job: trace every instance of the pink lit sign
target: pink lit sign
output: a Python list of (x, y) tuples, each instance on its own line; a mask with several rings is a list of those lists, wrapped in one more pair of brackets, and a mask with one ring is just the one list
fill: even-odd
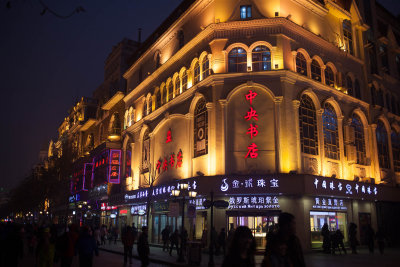
[[(246, 93), (245, 97), (246, 99), (250, 104), (250, 109), (244, 117), (245, 121), (250, 121), (252, 118), (254, 121), (258, 121), (258, 116), (257, 111), (253, 108), (252, 103), (252, 102), (255, 98), (257, 95), (257, 93), (252, 91), (253, 90), (249, 90), (247, 95)], [(254, 142), (246, 148), (249, 150), (245, 157), (246, 158), (250, 157), (251, 158), (257, 158), (258, 156), (258, 152), (257, 154), (258, 149), (256, 144)], [(249, 127), (247, 130), (246, 135), (250, 135), (250, 139), (252, 139), (258, 135), (258, 125), (251, 123), (250, 123)]]
[(120, 168), (121, 154), (121, 150), (110, 150), (109, 167), (109, 169), (108, 182), (111, 183), (119, 184), (120, 182)]

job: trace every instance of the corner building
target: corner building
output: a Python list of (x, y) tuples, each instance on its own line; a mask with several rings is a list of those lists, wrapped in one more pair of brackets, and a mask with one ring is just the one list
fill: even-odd
[[(185, 207), (185, 226), (191, 238), (200, 239), (204, 230), (211, 231), (210, 212), (201, 205), (214, 192), (214, 198), (229, 201), (228, 209), (215, 209), (214, 224), (217, 230), (245, 225), (252, 229), (259, 249), (265, 248), (267, 231), (276, 224), (280, 211), (290, 212), (296, 216), (298, 235), (305, 250), (320, 247), (323, 243), (319, 232), (325, 222), (331, 230), (341, 229), (347, 242), (348, 223), (353, 222), (358, 225), (359, 238), (363, 242), (365, 225), (370, 224), (376, 229), (378, 219), (376, 203), (384, 201), (392, 203), (399, 201), (399, 190), (395, 187), (400, 181), (396, 167), (394, 143), (386, 143), (385, 150), (380, 148), (381, 139), (389, 140), (391, 130), (386, 118), (385, 126), (387, 131), (377, 131), (386, 116), (382, 113), (372, 117), (370, 87), (365, 60), (364, 35), (369, 28), (354, 1), (318, 1), (304, 0), (240, 1), (227, 0), (201, 1), (188, 0), (183, 2), (145, 42), (134, 56), (134, 62), (124, 75), (127, 85), (122, 145), (125, 178), (121, 182), (122, 192), (112, 197), (111, 205), (119, 206), (120, 214), (127, 223), (149, 224), (151, 243), (161, 242), (161, 231), (167, 224), (177, 229), (181, 223), (181, 215), (169, 210), (174, 200), (170, 193), (183, 180), (198, 194), (196, 199), (187, 199), (186, 206), (195, 206), (195, 212)], [(392, 128), (399, 129), (400, 118), (398, 109), (389, 115)], [(151, 215), (146, 223), (145, 209), (151, 193)], [(384, 167), (380, 159), (385, 157), (389, 160)], [(156, 177), (153, 186), (149, 187), (151, 177)]]

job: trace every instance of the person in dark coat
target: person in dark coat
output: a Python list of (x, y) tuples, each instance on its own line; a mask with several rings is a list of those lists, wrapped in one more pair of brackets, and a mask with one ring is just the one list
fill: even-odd
[(175, 245), (177, 252), (178, 256), (179, 254), (179, 250), (178, 246), (179, 240), (179, 231), (177, 229), (171, 234), (170, 239), (170, 249), (169, 253), (172, 257), (172, 251)]
[(331, 251), (331, 238), (329, 229), (327, 224), (325, 223), (322, 228), (321, 230), (321, 234), (323, 238), (323, 243), (322, 248), (323, 246), (323, 252), (329, 254)]
[(343, 243), (344, 237), (344, 236), (340, 229), (337, 229), (335, 233), (332, 235), (333, 243), (332, 250), (332, 254), (335, 254), (335, 250), (337, 249), (341, 255), (341, 250), (343, 250), (344, 254), (347, 254), (347, 252), (344, 246), (344, 241)]
[(218, 239), (218, 248), (222, 249), (223, 255), (227, 254), (226, 253), (226, 233), (225, 228), (222, 228), (219, 234)]
[(127, 259), (129, 256), (129, 264), (132, 264), (132, 251), (134, 240), (134, 235), (131, 227), (129, 226), (127, 226), (125, 231), (122, 233), (121, 238), (124, 248), (124, 265), (128, 264), (127, 263)]
[(161, 235), (162, 235), (163, 247), (163, 251), (168, 251), (168, 245), (170, 233), (169, 227), (168, 225), (162, 230)]
[(92, 267), (93, 263), (93, 255), (94, 253), (97, 257), (99, 254), (98, 249), (96, 241), (93, 236), (90, 235), (90, 230), (86, 225), (82, 230), (77, 242), (76, 249), (79, 255), (79, 266), (82, 267)]
[(349, 236), (350, 246), (352, 250), (352, 254), (357, 254), (356, 248), (358, 244), (357, 235), (357, 225), (354, 223), (350, 223), (349, 228)]
[(150, 251), (148, 241), (148, 230), (147, 226), (143, 226), (142, 228), (142, 232), (139, 237), (138, 240), (137, 249), (139, 257), (141, 261), (142, 267), (145, 267), (149, 265), (149, 255)]
[(385, 241), (386, 237), (382, 228), (379, 228), (376, 234), (376, 237), (378, 245), (379, 250), (381, 255), (385, 254), (384, 253), (384, 251)]
[(228, 253), (223, 260), (222, 267), (255, 267), (255, 260), (254, 256), (255, 252), (255, 240), (250, 229), (245, 226), (239, 226), (236, 230), (233, 237), (229, 248)]
[(301, 245), (299, 240), (296, 234), (296, 226), (295, 217), (289, 213), (284, 212), (280, 214), (278, 221), (278, 228), (277, 232), (272, 235), (269, 242), (267, 243), (265, 253), (264, 259), (261, 266), (265, 267), (268, 266), (281, 266), (273, 264), (277, 262), (280, 264), (282, 261), (285, 265), (283, 266), (305, 267), (304, 257)]
[(368, 247), (369, 251), (371, 254), (374, 253), (374, 249), (375, 233), (371, 225), (368, 225), (366, 231), (366, 240)]
[(77, 225), (71, 225), (68, 232), (66, 232), (61, 236), (57, 242), (57, 244), (56, 248), (60, 256), (61, 262), (61, 267), (69, 267), (72, 265), (73, 257), (75, 253), (75, 247), (79, 236), (78, 232), (78, 228)]

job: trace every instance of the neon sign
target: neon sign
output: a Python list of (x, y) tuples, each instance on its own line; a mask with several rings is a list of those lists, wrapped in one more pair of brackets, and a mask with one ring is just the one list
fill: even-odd
[(243, 180), (236, 179), (234, 178), (232, 179), (224, 178), (221, 183), (220, 190), (223, 192), (228, 192), (229, 188), (234, 189), (239, 189), (260, 188), (279, 188), (279, 180), (276, 178), (269, 179), (265, 178), (250, 178)]
[(120, 182), (120, 166), (121, 154), (121, 150), (110, 150), (110, 156), (109, 169), (108, 182), (111, 183), (119, 184)]
[(83, 183), (83, 187), (81, 188), (85, 191), (86, 191), (92, 187), (93, 181), (92, 182), (93, 174), (93, 163), (85, 163), (84, 166)]
[(167, 135), (166, 143), (172, 142), (172, 137), (171, 130), (168, 130)]
[(329, 198), (323, 198), (317, 197), (314, 199), (314, 203), (313, 208), (316, 209), (330, 209), (343, 210), (347, 210), (347, 208), (344, 204), (344, 203), (343, 199)]
[(347, 195), (366, 195), (364, 196), (371, 195), (375, 195), (375, 197), (378, 193), (378, 189), (376, 186), (370, 185), (360, 184), (356, 183), (355, 185), (348, 183), (343, 180), (339, 181), (329, 181), (322, 179), (315, 178), (313, 183), (315, 187), (315, 189), (319, 189), (325, 191), (335, 193), (344, 193)]
[[(252, 91), (253, 90), (249, 90), (247, 95), (246, 93), (245, 97), (246, 99), (250, 104), (250, 109), (244, 117), (245, 121), (250, 121), (252, 118), (254, 121), (258, 121), (258, 115), (256, 111), (252, 106), (252, 102), (255, 98), (257, 95), (257, 93)], [(245, 157), (246, 158), (250, 157), (251, 158), (257, 158), (258, 156), (258, 152), (257, 154), (258, 149), (256, 144), (253, 142), (247, 147), (248, 151), (248, 152)], [(250, 135), (250, 139), (253, 139), (253, 137), (257, 136), (259, 132), (258, 129), (258, 125), (251, 123), (245, 134)]]
[(280, 208), (278, 196), (258, 196), (252, 195), (250, 196), (231, 196), (229, 199), (229, 204), (228, 209), (275, 209)]
[(176, 168), (178, 168), (182, 167), (183, 159), (183, 154), (182, 150), (179, 150), (176, 160), (175, 159), (175, 154), (173, 153), (168, 157), (164, 157), (164, 159), (162, 160), (157, 160), (156, 167), (156, 169), (158, 173), (168, 171), (168, 167), (173, 168), (175, 164), (175, 169)]

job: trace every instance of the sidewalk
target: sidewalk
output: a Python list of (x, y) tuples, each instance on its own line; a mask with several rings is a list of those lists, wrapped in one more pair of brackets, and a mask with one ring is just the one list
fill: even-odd
[[(357, 267), (376, 266), (395, 267), (399, 266), (400, 258), (400, 248), (387, 248), (384, 255), (380, 255), (376, 250), (374, 254), (369, 254), (368, 250), (364, 247), (360, 247), (357, 255), (350, 254), (344, 255), (338, 255), (324, 254), (319, 251), (313, 251), (305, 254), (306, 267), (318, 267), (322, 266), (327, 267), (338, 267), (336, 266), (345, 267)], [(171, 257), (168, 252), (163, 252), (161, 246), (154, 246), (150, 245), (150, 262), (170, 266), (188, 266), (187, 261), (184, 263), (178, 263), (177, 260), (178, 256), (176, 250), (174, 250)], [(106, 245), (100, 247), (99, 249), (102, 250), (123, 255), (123, 244), (118, 240), (116, 245), (107, 243)], [(208, 254), (203, 252), (200, 266), (208, 266), (209, 256)], [(223, 256), (214, 256), (214, 260), (215, 266), (222, 266)], [(264, 255), (256, 255), (255, 259), (256, 261), (256, 266), (259, 266), (263, 259)], [(133, 249), (134, 258), (138, 259), (136, 243)]]

